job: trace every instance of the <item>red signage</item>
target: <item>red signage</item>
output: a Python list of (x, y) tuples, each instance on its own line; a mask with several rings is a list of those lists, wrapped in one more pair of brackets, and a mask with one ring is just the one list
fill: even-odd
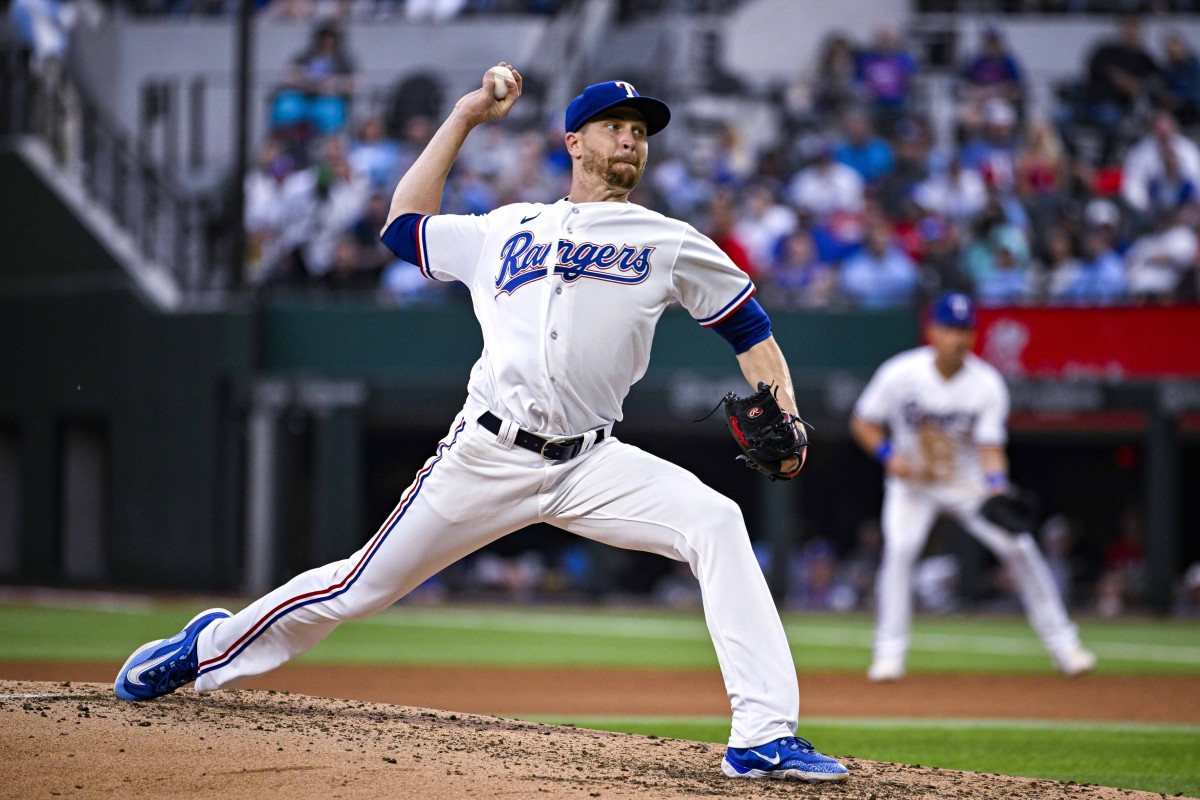
[(1008, 376), (1114, 379), (1159, 377), (1163, 376), (1200, 377), (1200, 306), (1143, 306), (1112, 308), (981, 308), (978, 312), (978, 334), (976, 352)]

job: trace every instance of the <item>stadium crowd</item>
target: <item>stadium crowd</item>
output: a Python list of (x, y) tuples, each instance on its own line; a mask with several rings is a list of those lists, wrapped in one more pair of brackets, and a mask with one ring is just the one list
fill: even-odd
[[(833, 35), (779, 103), (780, 143), (764, 151), (751, 150), (732, 120), (705, 143), (692, 141), (657, 147), (635, 201), (688, 221), (711, 236), (760, 286), (760, 297), (774, 307), (903, 307), (950, 287), (972, 291), (985, 304), (1109, 304), (1197, 300), (1200, 151), (1189, 132), (1200, 122), (1200, 62), (1182, 35), (1167, 35), (1160, 52), (1144, 42), (1136, 17), (1123, 18), (1112, 39), (1099, 42), (1050, 116), (1029, 113), (1020, 55), (1007, 48), (1001, 29), (990, 26), (956, 78), (957, 113), (952, 141), (938, 143), (916, 86), (921, 69), (895, 30), (880, 29), (867, 41)], [(316, 26), (311, 48), (295, 57), (290, 81), (276, 96), (268, 138), (247, 181), (248, 283), (359, 290), (377, 287), (399, 303), (442, 298), (447, 290), (421, 281), (413, 266), (393, 261), (376, 240), (393, 186), (433, 132), (434, 119), (425, 114), (355, 117), (351, 106), (355, 66), (335, 21)], [(449, 181), (444, 207), (447, 213), (479, 213), (512, 200), (551, 202), (565, 194), (570, 170), (558, 122), (537, 129), (493, 126), (469, 142)]]

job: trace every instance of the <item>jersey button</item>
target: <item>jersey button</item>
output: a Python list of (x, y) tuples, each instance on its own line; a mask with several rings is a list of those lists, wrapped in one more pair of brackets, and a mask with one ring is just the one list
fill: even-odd
[(579, 212), (579, 209), (577, 208), (572, 208), (571, 213), (576, 214), (580, 213)]
[(562, 287), (558, 287), (554, 290), (556, 294), (561, 295), (562, 293)]
[(559, 337), (556, 331), (552, 331), (550, 334), (550, 338), (555, 340)]

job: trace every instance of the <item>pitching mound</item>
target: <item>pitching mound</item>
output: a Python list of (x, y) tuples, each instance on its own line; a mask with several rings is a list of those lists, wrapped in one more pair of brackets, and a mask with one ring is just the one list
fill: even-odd
[(259, 691), (224, 691), (200, 697), (189, 690), (149, 703), (118, 703), (108, 684), (0, 681), (0, 752), (4, 752), (5, 772), (0, 798), (73, 797), (270, 799), (275, 798), (492, 798), (690, 798), (731, 797), (950, 798), (1036, 797), (1040, 799), (1149, 800), (1160, 795), (1092, 786), (881, 763), (845, 757), (852, 779), (842, 786), (729, 780), (720, 774), (721, 745), (600, 732), (443, 711)]

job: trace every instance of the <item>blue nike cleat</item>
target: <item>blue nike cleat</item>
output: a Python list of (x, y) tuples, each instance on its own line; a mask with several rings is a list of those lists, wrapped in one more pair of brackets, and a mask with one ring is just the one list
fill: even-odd
[(180, 633), (170, 638), (147, 643), (133, 653), (120, 670), (114, 684), (115, 693), (119, 699), (128, 701), (149, 700), (165, 695), (197, 678), (196, 642), (200, 631), (216, 620), (231, 617), (230, 611), (215, 608), (204, 611), (189, 621)]
[(802, 738), (790, 736), (751, 748), (728, 748), (722, 762), (722, 770), (725, 775), (732, 778), (794, 779), (811, 782), (847, 781), (849, 776), (848, 769), (836, 760), (817, 752), (810, 742)]

